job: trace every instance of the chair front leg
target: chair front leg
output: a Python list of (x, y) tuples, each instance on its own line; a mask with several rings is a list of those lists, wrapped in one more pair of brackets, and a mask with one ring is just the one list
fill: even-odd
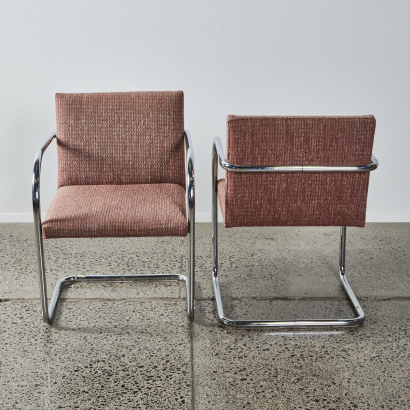
[(49, 314), (45, 271), (44, 254), (42, 231), (40, 196), (40, 180), (42, 156), (48, 146), (56, 136), (54, 132), (43, 146), (37, 152), (35, 158), (33, 170), (32, 193), (32, 200), (34, 221), (36, 246), (37, 250), (39, 281), (40, 289), (41, 311), (43, 321), (47, 323), (51, 323), (52, 319)]
[(187, 315), (190, 321), (194, 320), (195, 300), (195, 194), (194, 171), (194, 155), (190, 135), (188, 131), (185, 131), (186, 159), (186, 196), (187, 218), (188, 227), (189, 231), (187, 239), (188, 241), (188, 270), (186, 286), (187, 302)]
[(212, 152), (212, 274), (215, 297), (217, 308), (218, 318), (221, 323), (225, 325), (229, 325), (231, 321), (224, 317), (223, 305), (220, 290), (218, 274), (218, 198), (217, 193), (218, 171), (219, 154), (217, 142), (221, 146), (219, 138), (215, 138), (214, 140)]
[(192, 180), (189, 187), (188, 193), (189, 215), (189, 223), (188, 244), (188, 264), (187, 287), (187, 314), (190, 321), (194, 320), (195, 298), (195, 205), (194, 190), (193, 167), (192, 169)]

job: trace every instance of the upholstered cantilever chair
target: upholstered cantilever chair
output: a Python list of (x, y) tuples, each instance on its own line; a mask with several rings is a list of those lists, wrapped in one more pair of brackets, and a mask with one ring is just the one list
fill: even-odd
[[(135, 92), (79, 94), (56, 94), (57, 133), (53, 135), (37, 153), (34, 165), (32, 195), (39, 271), (42, 317), (47, 324), (53, 321), (57, 301), (64, 286), (77, 282), (94, 281), (166, 281), (173, 280), (186, 282), (187, 292), (187, 315), (191, 321), (194, 316), (195, 225), (194, 180), (194, 161), (192, 145), (188, 131), (184, 131), (183, 92)], [(43, 238), (147, 237), (148, 236), (188, 236), (188, 274), (116, 275), (102, 275), (68, 276), (58, 281), (48, 306), (44, 257)], [(58, 191), (42, 223), (41, 219), (40, 196), (40, 172), (43, 153), (55, 137), (57, 141), (58, 167)]]
[[(371, 155), (375, 129), (375, 120), (374, 116), (348, 117), (270, 117), (228, 116), (227, 157), (225, 157), (220, 138), (215, 138), (213, 145), (213, 171), (212, 250), (213, 280), (219, 320), (226, 325), (251, 328), (255, 327), (358, 326), (364, 319), (364, 313), (346, 279), (345, 264), (346, 226), (364, 227), (365, 221), (369, 172), (377, 168), (377, 159)], [(282, 321), (276, 320), (237, 320), (225, 318), (219, 284), (218, 259), (218, 197), (225, 227), (274, 226), (341, 226), (339, 265), (341, 282), (358, 317), (350, 319), (323, 319)], [(218, 181), (218, 163), (226, 172), (226, 178)]]

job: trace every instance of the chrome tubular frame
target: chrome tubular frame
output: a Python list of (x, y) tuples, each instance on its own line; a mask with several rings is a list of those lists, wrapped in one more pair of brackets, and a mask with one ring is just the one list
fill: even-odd
[(41, 311), (43, 319), (46, 323), (51, 323), (54, 314), (54, 310), (50, 305), (50, 316), (49, 312), (47, 294), (46, 280), (44, 258), (44, 252), (42, 230), (40, 198), (40, 180), (42, 157), (45, 151), (52, 141), (56, 137), (56, 133), (53, 133), (43, 146), (37, 151), (34, 162), (32, 188), (32, 198), (35, 234), (36, 245), (37, 249), (40, 290)]
[(97, 282), (101, 281), (116, 282), (147, 281), (182, 281), (186, 283), (187, 303), (187, 315), (191, 322), (194, 318), (195, 286), (195, 199), (194, 170), (194, 158), (192, 144), (189, 133), (186, 130), (184, 137), (186, 160), (185, 166), (186, 170), (186, 194), (188, 233), (188, 275), (172, 274), (147, 274), (125, 275), (84, 275), (68, 276), (59, 280), (56, 285), (49, 306), (48, 304), (44, 255), (40, 200), (40, 180), (42, 157), (46, 149), (56, 136), (56, 132), (52, 134), (43, 147), (38, 150), (35, 157), (33, 171), (32, 194), (33, 211), (35, 230), (35, 235), (38, 259), (38, 267), (40, 287), (41, 313), (44, 322), (51, 324), (53, 321), (58, 300), (64, 288), (76, 282)]
[(188, 274), (186, 282), (187, 312), (188, 317), (191, 321), (194, 319), (195, 299), (195, 194), (194, 171), (194, 155), (191, 137), (189, 131), (185, 130), (184, 141), (185, 141), (186, 159), (186, 204), (187, 220), (189, 231), (187, 240), (188, 242)]
[(218, 319), (223, 325), (241, 328), (289, 327), (294, 328), (298, 327), (321, 326), (358, 326), (364, 321), (364, 313), (346, 278), (345, 267), (346, 231), (346, 226), (341, 226), (340, 237), (339, 270), (339, 275), (344, 289), (357, 315), (355, 318), (347, 319), (324, 319), (302, 320), (285, 321), (277, 320), (239, 320), (229, 319), (224, 316), (222, 300), (220, 291), (218, 271), (218, 198), (217, 193), (218, 171), (218, 163), (224, 169), (230, 172), (368, 172), (377, 168), (378, 164), (377, 160), (373, 155), (371, 164), (362, 166), (304, 166), (242, 166), (230, 164), (226, 161), (221, 141), (218, 137), (214, 139), (212, 154), (212, 270), (215, 298), (217, 306)]

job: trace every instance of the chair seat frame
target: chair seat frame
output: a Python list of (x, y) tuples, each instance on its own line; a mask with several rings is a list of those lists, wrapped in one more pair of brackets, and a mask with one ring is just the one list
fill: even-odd
[(247, 166), (230, 164), (226, 159), (220, 138), (216, 137), (213, 142), (212, 157), (212, 273), (215, 297), (217, 308), (218, 319), (223, 325), (240, 328), (254, 328), (277, 327), (296, 328), (300, 327), (321, 326), (341, 327), (344, 326), (357, 326), (362, 324), (365, 315), (357, 299), (346, 278), (345, 265), (346, 235), (346, 226), (341, 226), (340, 231), (339, 270), (339, 276), (346, 294), (357, 316), (353, 318), (341, 319), (323, 319), (301, 320), (283, 321), (285, 320), (238, 320), (225, 317), (219, 283), (218, 260), (218, 197), (217, 193), (218, 173), (218, 165), (223, 169), (229, 172), (249, 173), (264, 172), (262, 173), (281, 172), (367, 172), (375, 170), (378, 166), (378, 160), (373, 156), (370, 164), (357, 166), (355, 165), (339, 166), (327, 165), (283, 165), (261, 166)]
[(64, 277), (57, 282), (49, 305), (48, 303), (44, 251), (41, 214), (40, 197), (40, 182), (42, 158), (45, 151), (50, 144), (57, 136), (54, 132), (43, 146), (37, 151), (34, 162), (32, 188), (32, 198), (36, 245), (38, 260), (38, 267), (40, 290), (41, 312), (43, 321), (51, 325), (55, 316), (57, 304), (60, 296), (65, 287), (69, 286), (77, 282), (98, 282), (102, 281), (113, 282), (158, 281), (181, 281), (186, 283), (186, 294), (187, 306), (186, 311), (188, 319), (192, 321), (194, 319), (195, 301), (195, 194), (194, 171), (194, 156), (190, 134), (186, 129), (184, 133), (185, 155), (186, 193), (186, 216), (188, 227), (188, 234), (187, 238), (188, 246), (188, 271), (187, 275), (175, 274), (143, 274), (121, 275), (77, 275)]

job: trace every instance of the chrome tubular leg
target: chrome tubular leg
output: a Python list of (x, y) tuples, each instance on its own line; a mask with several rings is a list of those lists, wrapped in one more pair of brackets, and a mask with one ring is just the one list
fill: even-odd
[(40, 195), (40, 180), (41, 158), (41, 151), (40, 149), (36, 156), (33, 172), (32, 197), (33, 213), (34, 220), (35, 238), (37, 253), (40, 292), (41, 310), (42, 317), (44, 322), (49, 323), (51, 320), (49, 316), (46, 280), (45, 272), (44, 253), (41, 218)]
[(214, 144), (212, 155), (212, 275), (214, 288), (215, 298), (217, 306), (217, 310), (218, 316), (219, 321), (224, 324), (230, 324), (230, 320), (225, 318), (224, 316), (222, 300), (220, 292), (218, 273), (218, 208), (217, 185), (218, 176), (217, 173), (218, 166), (217, 161), (216, 148)]
[(48, 306), (47, 290), (45, 270), (44, 255), (44, 250), (42, 234), (41, 223), (36, 216), (35, 227), (35, 234), (37, 253), (38, 264), (39, 282), (40, 290), (41, 312), (43, 321), (47, 323), (52, 323), (49, 315)]
[(212, 155), (212, 268), (213, 276), (217, 278), (218, 260), (218, 238), (217, 240), (218, 232), (218, 208), (217, 185), (217, 163), (216, 148), (214, 144)]
[(345, 261), (346, 239), (346, 226), (342, 226), (340, 232), (340, 241), (339, 264), (339, 273), (341, 281), (345, 291), (349, 298), (352, 305), (358, 316), (352, 320), (354, 325), (359, 325), (363, 322), (364, 318), (364, 312), (359, 303), (355, 295), (348, 282), (346, 277), (345, 266)]
[(213, 201), (212, 208), (212, 268), (213, 276), (217, 278), (218, 272), (218, 222), (217, 199), (217, 195), (213, 192), (212, 199), (212, 203)]
[(195, 300), (195, 192), (194, 175), (193, 152), (188, 159), (187, 168), (187, 208), (189, 231), (187, 241), (188, 239), (188, 271), (186, 287), (187, 309), (187, 315), (190, 321), (194, 320)]
[(340, 243), (339, 258), (340, 274), (346, 275), (345, 274), (345, 261), (346, 241), (346, 226), (342, 226), (341, 228), (340, 226)]
[(217, 305), (218, 318), (222, 323), (227, 324), (227, 321), (230, 322), (228, 319), (224, 318), (223, 306), (220, 291), (218, 273), (218, 224), (217, 195), (213, 190), (212, 207), (212, 273), (214, 289), (216, 303)]
[(195, 227), (194, 223), (191, 218), (191, 231), (188, 235), (188, 273), (186, 286), (187, 290), (187, 313), (188, 319), (192, 321), (194, 319), (195, 301)]
[(324, 319), (302, 320), (285, 321), (275, 320), (271, 321), (265, 320), (260, 321), (254, 320), (235, 320), (224, 317), (222, 301), (220, 292), (218, 276), (217, 245), (217, 209), (215, 205), (217, 198), (215, 190), (213, 188), (212, 229), (212, 239), (213, 243), (212, 250), (213, 276), (213, 280), (218, 317), (219, 321), (225, 325), (240, 328), (254, 328), (277, 327), (282, 327), (295, 328), (300, 327), (323, 326), (339, 327), (342, 326), (359, 326), (363, 321), (364, 317), (364, 313), (361, 307), (347, 281), (345, 273), (345, 259), (346, 237), (346, 227), (341, 227), (340, 251), (339, 256), (340, 272), (340, 276), (344, 289), (358, 316), (350, 319)]

